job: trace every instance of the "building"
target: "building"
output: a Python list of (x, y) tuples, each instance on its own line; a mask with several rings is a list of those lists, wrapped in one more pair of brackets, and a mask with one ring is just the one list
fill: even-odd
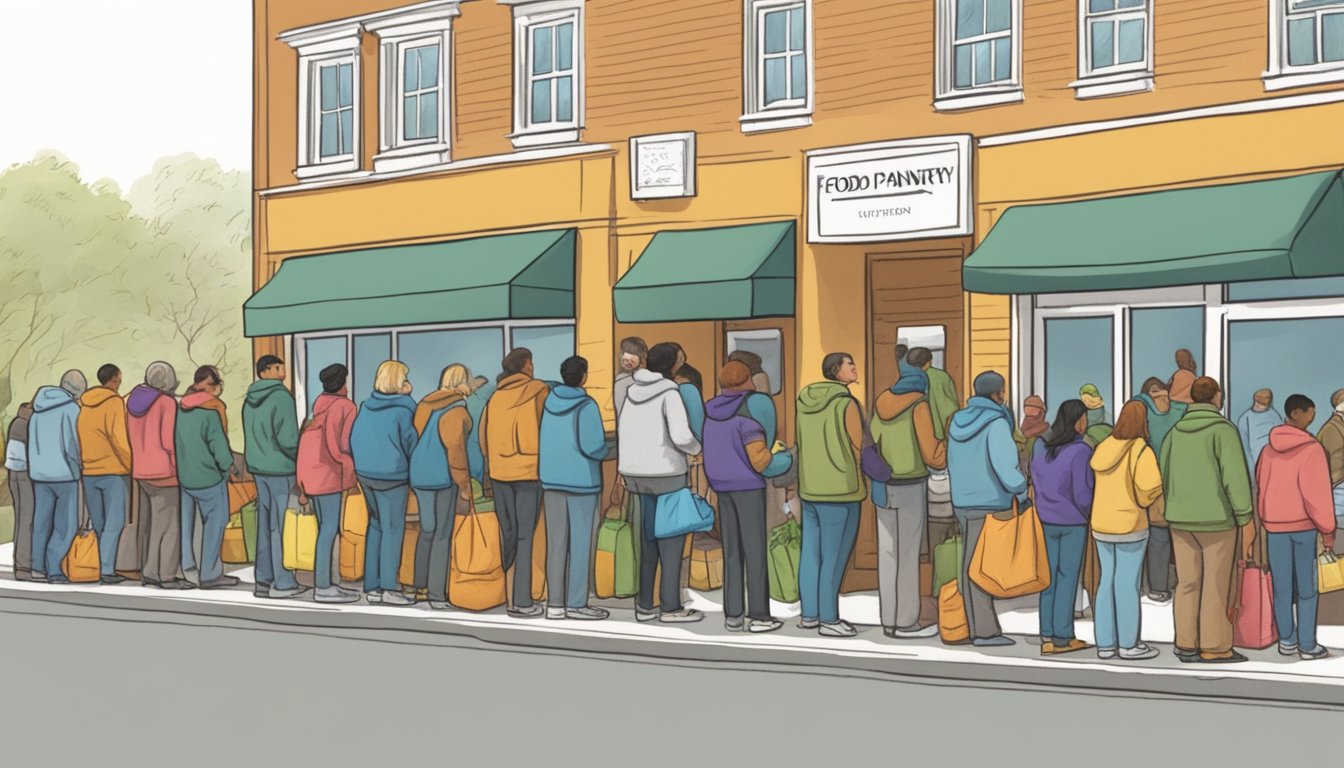
[[(590, 387), (614, 428), (610, 387), (620, 337), (679, 340), (707, 380), (729, 350), (749, 347), (767, 360), (787, 440), (797, 388), (818, 378), (825, 353), (849, 350), (860, 364), (863, 402), (894, 379), (897, 338), (932, 348), (963, 389), (981, 369), (1008, 372), (1015, 404), (1035, 391), (1053, 405), (1090, 380), (1115, 404), (1148, 375), (1169, 376), (1177, 346), (1227, 382), (1231, 408), (1242, 408), (1260, 386), (1305, 391), (1322, 403), (1344, 380), (1344, 364), (1313, 352), (1344, 323), (1344, 188), (1344, 1), (1233, 0), (1154, 7), (1153, 0), (965, 0), (894, 4), (854, 0), (706, 0), (658, 4), (547, 0), (332, 0), (255, 0), (255, 294), (244, 313), (258, 350), (292, 359), (296, 388), (312, 400), (317, 370), (332, 361), (348, 361), (356, 400), (366, 395), (374, 366), (392, 354), (406, 362), (421, 394), (451, 360), (492, 378), (511, 345), (533, 348), (542, 378), (574, 350), (591, 360)], [(863, 526), (850, 584), (871, 582), (877, 546), (870, 515)]]

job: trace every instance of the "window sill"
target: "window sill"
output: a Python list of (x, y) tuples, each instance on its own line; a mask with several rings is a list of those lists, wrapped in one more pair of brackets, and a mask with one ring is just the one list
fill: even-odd
[(385, 150), (373, 158), (374, 171), (378, 173), (409, 170), (445, 164), (450, 161), (449, 146), (445, 143), (436, 143)]
[(1024, 101), (1024, 91), (1020, 86), (1014, 88), (989, 91), (969, 91), (963, 94), (945, 94), (935, 99), (934, 109), (941, 112), (961, 110), (1020, 103)]
[(555, 145), (574, 144), (579, 143), (579, 128), (565, 128), (557, 130), (532, 130), (514, 133), (508, 136), (515, 149), (520, 149)]
[(743, 115), (739, 118), (740, 126), (743, 133), (758, 133), (807, 127), (812, 125), (812, 111), (808, 109), (799, 110), (785, 110), (774, 112), (762, 112)]
[(1312, 71), (1296, 71), (1288, 70), (1276, 72), (1265, 72), (1262, 77), (1266, 91), (1273, 91), (1344, 82), (1344, 66), (1335, 68)]
[(341, 161), (299, 166), (295, 171), (295, 175), (299, 180), (339, 177), (352, 177), (360, 175), (358, 163), (355, 159)]
[(1140, 71), (1115, 74), (1083, 77), (1069, 85), (1075, 90), (1077, 99), (1088, 99), (1153, 91), (1154, 86), (1154, 78), (1151, 72)]

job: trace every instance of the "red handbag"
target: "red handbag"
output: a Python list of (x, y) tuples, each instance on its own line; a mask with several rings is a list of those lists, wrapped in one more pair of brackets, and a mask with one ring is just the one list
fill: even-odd
[(1250, 561), (1239, 561), (1237, 565), (1238, 596), (1232, 614), (1235, 647), (1257, 650), (1268, 648), (1278, 640), (1273, 614), (1273, 594), (1271, 574), (1269, 570)]

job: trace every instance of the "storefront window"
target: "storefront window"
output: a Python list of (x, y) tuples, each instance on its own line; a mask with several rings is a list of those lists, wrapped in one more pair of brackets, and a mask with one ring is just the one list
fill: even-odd
[(310, 413), (316, 398), (324, 391), (319, 373), (329, 365), (346, 362), (346, 336), (313, 338), (304, 341), (305, 371), (304, 381), (306, 400), (306, 413)]
[(353, 400), (358, 404), (362, 404), (372, 392), (377, 370), (381, 363), (392, 358), (391, 333), (356, 335), (353, 341), (353, 360), (349, 390)]
[(444, 368), (453, 363), (465, 364), (474, 375), (485, 375), (492, 381), (499, 372), (504, 352), (504, 333), (502, 327), (423, 331), (399, 333), (397, 339), (398, 357), (410, 370), (409, 379), (413, 387), (413, 397), (418, 399), (438, 388), (440, 377)]
[(1045, 342), (1045, 400), (1052, 418), (1055, 411), (1061, 401), (1078, 398), (1080, 388), (1087, 384), (1094, 384), (1107, 401), (1107, 412), (1113, 418), (1115, 409), (1113, 392), (1115, 355), (1113, 350), (1114, 328), (1113, 316), (1100, 317), (1074, 317), (1048, 318), (1044, 320)]
[(1335, 353), (1337, 340), (1344, 338), (1344, 317), (1233, 321), (1229, 323), (1229, 339), (1227, 397), (1227, 412), (1234, 420), (1251, 405), (1253, 395), (1258, 389), (1267, 388), (1273, 391), (1275, 408), (1282, 414), (1282, 404), (1290, 394), (1305, 394), (1317, 404), (1317, 417), (1311, 431), (1318, 430), (1331, 415), (1330, 398), (1333, 392), (1344, 387), (1344, 356)]
[(561, 382), (560, 368), (563, 361), (574, 354), (575, 344), (574, 328), (570, 326), (550, 326), (548, 327), (519, 327), (512, 330), (512, 348), (524, 347), (532, 351), (535, 377), (544, 381)]
[(771, 396), (779, 394), (782, 388), (782, 362), (783, 352), (782, 331), (775, 329), (766, 330), (732, 331), (727, 332), (727, 354), (739, 351), (752, 352), (761, 358), (761, 367), (768, 377), (772, 388)]
[(1167, 381), (1176, 370), (1175, 351), (1183, 348), (1192, 351), (1198, 367), (1198, 372), (1203, 374), (1204, 352), (1204, 307), (1165, 307), (1132, 310), (1130, 320), (1130, 386), (1126, 396), (1131, 397), (1139, 393), (1143, 382), (1151, 376)]

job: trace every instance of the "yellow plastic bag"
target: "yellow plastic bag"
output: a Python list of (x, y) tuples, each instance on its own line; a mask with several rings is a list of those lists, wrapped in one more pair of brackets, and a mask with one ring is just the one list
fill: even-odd
[(1045, 545), (1044, 530), (1033, 507), (1019, 513), (1015, 500), (1012, 519), (1005, 521), (989, 516), (985, 518), (981, 534), (974, 552), (969, 570), (970, 579), (988, 594), (996, 598), (1007, 599), (1038, 593), (1044, 590), (1050, 583), (1050, 571)]
[(310, 510), (300, 507), (296, 497), (291, 496), (285, 512), (282, 533), (283, 565), (286, 569), (298, 571), (313, 571), (315, 566), (318, 530), (317, 517)]
[(366, 500), (362, 492), (358, 488), (346, 495), (342, 513), (340, 534), (339, 567), (340, 579), (347, 581), (357, 581), (362, 579), (364, 571), (365, 541), (368, 524), (368, 516)]
[(1325, 552), (1318, 557), (1318, 592), (1322, 594), (1337, 591), (1344, 589), (1344, 562), (1340, 561), (1332, 552)]

